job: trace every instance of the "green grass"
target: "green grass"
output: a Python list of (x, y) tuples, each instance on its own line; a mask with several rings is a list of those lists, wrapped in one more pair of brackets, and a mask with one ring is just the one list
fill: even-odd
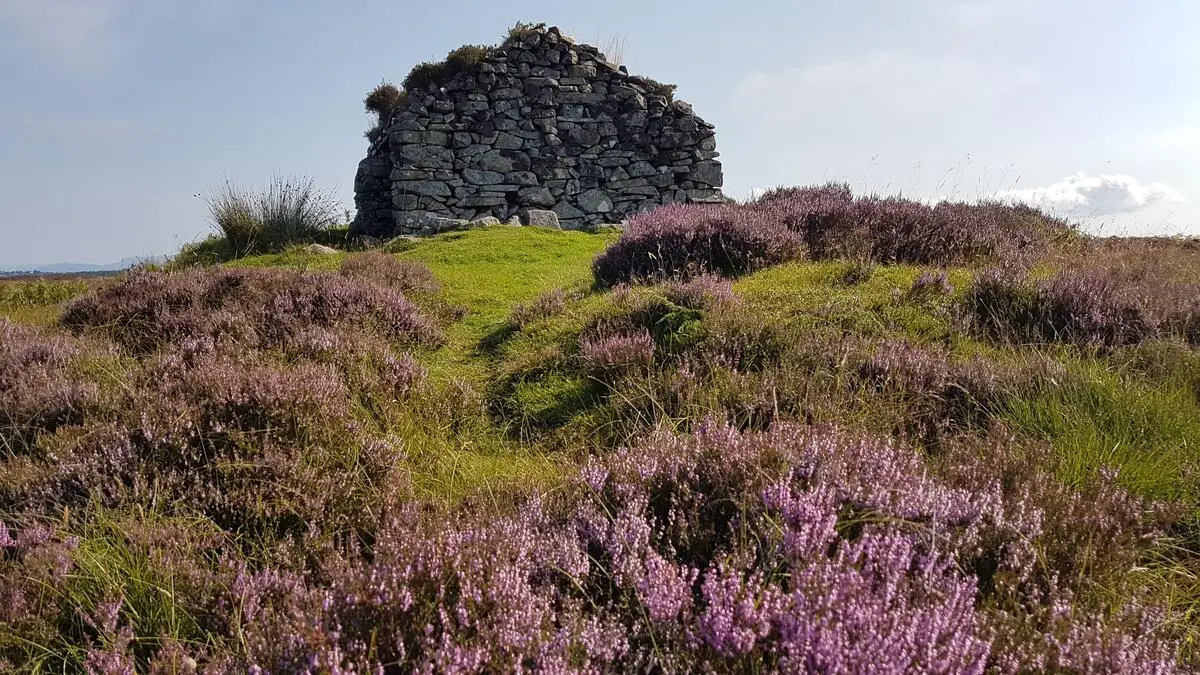
[(69, 301), (86, 293), (102, 280), (71, 279), (40, 279), (31, 281), (19, 280), (0, 280), (0, 315), (16, 322), (32, 325), (48, 325), (56, 318), (62, 306)]
[(476, 326), (493, 326), (506, 317), (516, 303), (528, 300), (545, 291), (557, 288), (573, 288), (591, 285), (591, 259), (616, 237), (611, 233), (594, 234), (536, 228), (493, 227), (467, 232), (446, 234), (423, 241), (413, 248), (400, 254), (401, 258), (422, 262), (428, 265), (442, 283), (447, 300), (470, 308), (471, 312), (464, 324)]
[[(87, 648), (81, 636), (100, 632), (87, 624), (101, 603), (123, 597), (120, 614), (131, 629), (135, 653), (148, 654), (166, 638), (185, 645), (210, 643), (211, 637), (201, 624), (205, 619), (194, 611), (195, 594), (203, 589), (192, 588), (184, 567), (163, 552), (174, 544), (189, 559), (188, 566), (211, 568), (217, 564), (215, 555), (207, 559), (189, 542), (216, 541), (224, 536), (210, 521), (194, 518), (170, 518), (150, 511), (122, 512), (91, 508), (87, 514), (71, 514), (77, 546), (74, 558), (77, 567), (58, 584), (42, 588), (42, 592), (58, 598), (59, 606), (71, 609), (58, 616), (58, 633), (33, 644), (16, 626), (14, 633), (0, 625), (0, 645), (19, 645), (30, 652), (30, 672), (70, 672), (69, 663), (82, 661)], [(176, 528), (180, 538), (164, 547), (164, 542), (140, 539), (137, 533), (149, 531), (148, 525)], [(108, 646), (116, 636), (102, 634), (93, 639), (100, 646)]]
[(1194, 393), (1169, 380), (1123, 376), (1097, 361), (1083, 361), (1070, 365), (1066, 377), (1046, 381), (1030, 396), (1010, 401), (1003, 418), (1025, 436), (1051, 443), (1062, 462), (1062, 479), (1074, 483), (1094, 473), (1099, 467), (1107, 465), (1120, 470), (1120, 482), (1132, 491), (1155, 498), (1200, 499), (1200, 488), (1191, 477), (1200, 464), (1200, 410)]
[[(465, 232), (449, 233), (416, 241), (406, 240), (397, 257), (427, 264), (442, 285), (442, 298), (447, 302), (468, 309), (467, 316), (449, 328), (447, 347), (421, 356), (433, 375), (444, 380), (454, 376), (482, 385), (487, 379), (488, 364), (476, 352), (480, 342), (489, 334), (502, 326), (515, 305), (552, 289), (583, 289), (591, 284), (591, 259), (618, 235), (614, 232), (589, 233), (538, 228), (491, 227)], [(347, 254), (313, 255), (305, 253), (302, 247), (294, 247), (280, 253), (248, 257), (228, 263), (229, 267), (269, 267), (282, 266), (318, 270), (337, 269)]]
[(874, 266), (868, 279), (859, 283), (849, 283), (844, 279), (851, 266), (840, 262), (797, 262), (766, 269), (739, 280), (733, 287), (767, 320), (787, 325), (816, 328), (834, 328), (865, 337), (901, 336), (918, 342), (936, 342), (953, 345), (961, 338), (952, 329), (948, 309), (961, 295), (971, 278), (970, 270), (956, 269), (947, 271), (954, 290), (953, 295), (912, 300), (902, 297), (925, 268), (910, 265)]
[[(496, 427), (450, 443), (426, 439), (432, 450), (422, 453), (415, 480), (429, 494), (458, 495), (474, 486), (513, 482), (518, 475), (540, 476), (535, 482), (551, 482), (561, 469), (552, 458), (512, 443), (502, 425), (554, 426), (586, 421), (595, 402), (594, 384), (563, 366), (584, 327), (615, 311), (607, 293), (590, 293), (592, 258), (619, 235), (611, 231), (594, 234), (531, 228), (494, 227), (404, 242), (397, 257), (427, 264), (443, 286), (442, 300), (467, 309), (465, 318), (449, 326), (447, 346), (418, 355), (436, 382), (464, 381), (484, 392), (506, 378), (514, 378), (505, 388), (515, 417)], [(1097, 362), (1078, 361), (1065, 352), (1054, 356), (1071, 364), (1072, 376), (1061, 382), (1044, 382), (1035, 393), (1009, 401), (1003, 419), (1025, 437), (1050, 442), (1063, 460), (1063, 479), (1075, 482), (1104, 463), (1120, 466), (1125, 485), (1151, 496), (1195, 496), (1185, 477), (1200, 452), (1200, 414), (1194, 392), (1193, 360), (1185, 355), (1178, 366), (1153, 373), (1119, 373)], [(972, 277), (971, 269), (949, 269), (952, 295), (909, 299), (904, 294), (925, 268), (910, 265), (874, 266), (865, 280), (848, 281), (849, 264), (838, 262), (797, 262), (769, 268), (738, 280), (734, 286), (756, 321), (800, 331), (835, 331), (866, 338), (897, 338), (944, 345), (960, 356), (980, 355), (998, 361), (1020, 357), (1023, 352), (993, 347), (961, 332), (951, 313)], [(60, 303), (87, 290), (88, 281), (0, 283), (0, 313), (28, 323), (50, 323)], [(584, 295), (561, 313), (505, 336), (512, 308), (552, 289), (574, 290)], [(226, 263), (230, 267), (291, 267), (316, 270), (336, 270), (349, 253), (313, 256), (297, 245), (278, 253), (247, 257)]]
[[(1159, 372), (1121, 374), (1102, 362), (1076, 354), (1069, 348), (1046, 348), (1041, 356), (1066, 364), (1068, 376), (1060, 379), (1041, 378), (1032, 392), (1011, 392), (1000, 418), (1023, 438), (1051, 443), (1061, 463), (1061, 479), (1076, 483), (1106, 464), (1120, 469), (1121, 483), (1138, 494), (1156, 498), (1179, 498), (1195, 501), (1200, 495), (1192, 477), (1200, 457), (1200, 408), (1197, 404), (1195, 358), (1157, 359)], [(845, 282), (846, 263), (799, 262), (766, 269), (735, 282), (735, 290), (745, 301), (753, 323), (776, 324), (800, 332), (829, 330), (866, 338), (896, 338), (943, 345), (959, 358), (977, 356), (998, 364), (1018, 363), (1030, 357), (1029, 349), (993, 346), (964, 332), (952, 315), (973, 273), (966, 269), (949, 270), (953, 294), (913, 300), (903, 296), (924, 268), (912, 266), (877, 266), (865, 282)], [(567, 361), (583, 327), (614, 311), (607, 294), (592, 294), (570, 304), (561, 314), (538, 322), (510, 336), (497, 347), (493, 384), (509, 377), (513, 381), (502, 388), (515, 424), (530, 427), (586, 425), (599, 403), (593, 384), (581, 379)], [(470, 307), (487, 307), (480, 325), (495, 326), (514, 303), (533, 295), (474, 289), (458, 298)], [(466, 267), (470, 267), (466, 246), (454, 255)], [(425, 257), (435, 268), (445, 259)]]
[(422, 241), (398, 257), (424, 263), (430, 267), (442, 285), (445, 301), (468, 308), (467, 316), (448, 330), (449, 344), (438, 353), (427, 356), (426, 363), (434, 377), (461, 377), (480, 384), (487, 381), (489, 366), (477, 353), (478, 344), (490, 333), (502, 327), (514, 306), (552, 289), (586, 288), (591, 282), (591, 261), (616, 235), (609, 233), (595, 234), (534, 228), (495, 227), (461, 233), (450, 233)]

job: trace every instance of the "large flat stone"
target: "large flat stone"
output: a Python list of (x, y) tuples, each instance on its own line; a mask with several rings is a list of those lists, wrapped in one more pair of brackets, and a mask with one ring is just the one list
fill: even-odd
[(531, 161), (528, 155), (513, 150), (493, 149), (479, 156), (478, 167), (484, 170), (505, 173), (513, 171), (525, 171), (530, 169)]
[[(512, 134), (500, 132), (493, 147), (500, 149), (521, 149), (524, 145), (524, 140)], [(515, 121), (511, 129), (516, 129)]]
[(519, 203), (535, 206), (552, 207), (556, 201), (550, 190), (543, 186), (523, 187), (518, 193), (518, 197)]
[(449, 169), (453, 168), (454, 155), (451, 149), (426, 145), (401, 145), (395, 153), (401, 165), (406, 165), (412, 169)]
[(427, 131), (399, 130), (392, 132), (390, 137), (393, 144), (413, 144), (443, 146), (448, 146), (450, 143), (450, 137), (446, 132), (440, 131)]
[(582, 219), (586, 214), (565, 201), (561, 201), (551, 209), (558, 217), (560, 221), (565, 220)]
[(482, 193), (463, 198), (458, 201), (460, 206), (477, 208), (480, 207), (491, 207), (504, 205), (508, 202), (504, 194)]
[(597, 189), (593, 189), (584, 192), (579, 195), (576, 200), (579, 208), (588, 213), (607, 213), (612, 211), (613, 205), (610, 196), (604, 191)]
[(405, 193), (436, 197), (449, 197), (452, 193), (450, 188), (445, 182), (420, 180), (421, 181), (408, 181), (398, 182), (397, 185), (401, 193)]
[(688, 180), (706, 185), (720, 187), (723, 183), (723, 175), (720, 163), (710, 160), (705, 160), (695, 164), (688, 176)]
[(462, 170), (461, 174), (464, 181), (469, 184), (476, 185), (491, 185), (501, 183), (505, 181), (505, 175), (499, 172), (472, 168), (467, 168)]
[(505, 182), (522, 186), (533, 186), (538, 185), (539, 181), (537, 175), (530, 171), (518, 171), (505, 174)]
[(658, 171), (650, 162), (643, 160), (638, 160), (629, 164), (625, 169), (628, 175), (633, 178), (638, 178), (658, 175)]
[(553, 211), (536, 209), (523, 209), (520, 214), (520, 224), (527, 226), (559, 229), (559, 221), (558, 214)]

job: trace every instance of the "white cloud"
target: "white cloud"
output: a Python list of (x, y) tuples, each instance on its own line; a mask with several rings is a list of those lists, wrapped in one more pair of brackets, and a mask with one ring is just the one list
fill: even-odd
[(1157, 182), (1141, 182), (1138, 178), (1127, 175), (1103, 174), (1094, 177), (1081, 172), (1048, 186), (1029, 189), (1011, 190), (995, 193), (993, 197), (1001, 200), (1022, 202), (1055, 212), (1080, 217), (1102, 216), (1131, 213), (1152, 205), (1165, 202), (1183, 203), (1189, 201), (1180, 191), (1168, 185)]
[(121, 17), (129, 8), (130, 0), (0, 0), (0, 37), (9, 44), (16, 44), (32, 51), (39, 60), (45, 60), (72, 71), (94, 71), (110, 63), (121, 49), (123, 36), (118, 29)]
[(996, 94), (1036, 82), (1039, 74), (1028, 70), (966, 57), (929, 57), (903, 52), (872, 52), (857, 57), (768, 72), (758, 71), (745, 78), (735, 92), (739, 101), (758, 110), (772, 110), (772, 116), (781, 119), (802, 115), (811, 110), (831, 111), (851, 107), (868, 109), (877, 113), (885, 111), (888, 115), (915, 114), (986, 100)]

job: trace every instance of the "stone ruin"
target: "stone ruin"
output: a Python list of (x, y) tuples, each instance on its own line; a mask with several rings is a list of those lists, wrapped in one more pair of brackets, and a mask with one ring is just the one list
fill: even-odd
[(358, 168), (355, 183), (356, 216), (350, 232), (377, 237), (436, 233), (472, 221), (559, 225), (565, 229), (581, 229), (604, 223), (618, 223), (635, 212), (672, 202), (725, 202), (714, 129), (656, 81), (629, 75), (624, 67), (611, 64), (597, 48), (572, 42), (556, 28), (537, 27), (518, 33), (465, 70), (425, 88), (405, 92), (406, 100), (387, 117)]

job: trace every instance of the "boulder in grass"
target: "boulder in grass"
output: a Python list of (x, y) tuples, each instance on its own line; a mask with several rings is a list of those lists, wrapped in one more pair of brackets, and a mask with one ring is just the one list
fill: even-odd
[(308, 245), (303, 249), (306, 254), (315, 255), (330, 255), (339, 253), (339, 251), (331, 247), (314, 243)]
[(497, 218), (493, 216), (484, 216), (470, 221), (467, 226), (467, 229), (473, 229), (485, 227), (497, 226), (501, 224), (501, 221)]
[(520, 216), (520, 223), (526, 226), (559, 229), (560, 225), (558, 214), (553, 211), (537, 209), (526, 209), (521, 211)]

